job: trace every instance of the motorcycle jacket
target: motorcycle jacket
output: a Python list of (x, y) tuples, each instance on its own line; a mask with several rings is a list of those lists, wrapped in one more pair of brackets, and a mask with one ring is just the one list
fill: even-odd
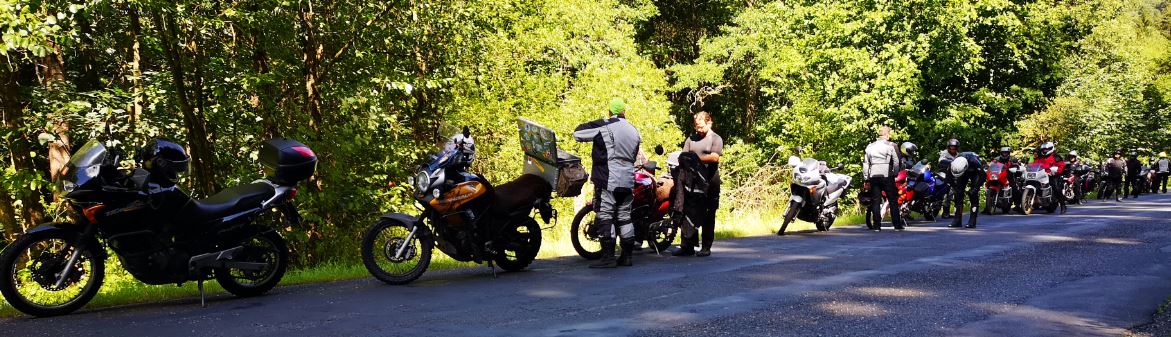
[(596, 187), (610, 191), (614, 191), (618, 189), (631, 189), (633, 185), (634, 165), (638, 157), (641, 140), (638, 130), (623, 117), (619, 116), (585, 123), (580, 125), (575, 129), (574, 138), (580, 142), (593, 142), (591, 181)]
[(1066, 164), (1062, 158), (1056, 154), (1052, 154), (1046, 156), (1042, 155), (1036, 157), (1033, 161), (1034, 164), (1041, 164), (1046, 170), (1050, 167), (1057, 167), (1058, 169), (1056, 175), (1060, 176), (1065, 174), (1065, 170)]
[(1111, 158), (1106, 162), (1104, 170), (1109, 176), (1118, 177), (1126, 175), (1128, 170), (1125, 161), (1118, 159)]
[(1136, 158), (1133, 157), (1126, 160), (1126, 165), (1128, 173), (1128, 176), (1137, 177), (1143, 174), (1142, 163)]
[(866, 179), (877, 177), (894, 177), (895, 173), (899, 171), (900, 161), (898, 151), (893, 143), (885, 140), (879, 139), (867, 146), (864, 157), (863, 168), (863, 173)]

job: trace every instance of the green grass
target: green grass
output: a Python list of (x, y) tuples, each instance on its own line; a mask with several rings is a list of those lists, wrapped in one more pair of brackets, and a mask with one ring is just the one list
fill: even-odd
[[(140, 283), (123, 270), (115, 257), (107, 260), (106, 279), (99, 294), (84, 309), (92, 309), (142, 303), (181, 300), (187, 300), (198, 297), (197, 283), (189, 282), (181, 286), (169, 285), (154, 286)], [(779, 228), (782, 209), (746, 214), (722, 214), (717, 229), (717, 239), (754, 236), (771, 235)], [(289, 271), (281, 282), (283, 286), (332, 282), (365, 278), (370, 276), (361, 263), (327, 263), (310, 268)], [(544, 241), (538, 258), (552, 258), (577, 255), (567, 234), (571, 219), (561, 218), (557, 226), (544, 232)], [(429, 270), (441, 270), (475, 266), (475, 264), (456, 261), (436, 250)], [(836, 222), (837, 226), (863, 223), (862, 214), (845, 214)], [(21, 314), (6, 303), (0, 300), (0, 317), (13, 317)], [(207, 294), (213, 295), (226, 293), (215, 281), (204, 283)], [(798, 221), (789, 227), (789, 232), (814, 230), (814, 225)], [(733, 217), (736, 225), (728, 225)]]

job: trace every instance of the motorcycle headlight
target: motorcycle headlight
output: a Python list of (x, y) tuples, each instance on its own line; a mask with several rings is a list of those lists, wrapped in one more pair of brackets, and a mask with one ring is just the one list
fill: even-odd
[(430, 176), (426, 170), (421, 170), (412, 178), (412, 182), (417, 192), (421, 194), (426, 192), (429, 187), (431, 181)]
[(65, 193), (69, 193), (73, 192), (76, 188), (76, 184), (74, 182), (67, 180), (62, 180), (61, 185), (61, 190), (65, 192)]

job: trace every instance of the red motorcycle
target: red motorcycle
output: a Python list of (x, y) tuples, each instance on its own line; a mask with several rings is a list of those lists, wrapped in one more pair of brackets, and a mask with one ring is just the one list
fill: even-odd
[(1011, 210), (1013, 200), (1014, 185), (1011, 179), (1010, 172), (1015, 173), (1016, 168), (1011, 168), (1001, 162), (993, 161), (989, 166), (986, 172), (987, 176), (986, 184), (986, 201), (985, 206), (990, 214), (992, 209), (998, 209), (1004, 214), (1008, 214)]
[[(670, 158), (677, 158), (679, 153), (672, 153), (668, 160), (668, 172), (661, 177), (655, 178), (658, 163), (651, 161), (636, 168), (631, 217), (635, 227), (635, 242), (647, 241), (656, 252), (663, 252), (670, 246), (678, 232), (678, 226), (672, 221), (671, 192), (674, 182), (669, 173), (673, 167)], [(577, 212), (571, 227), (571, 243), (580, 256), (589, 260), (601, 259), (601, 245), (593, 214), (595, 212), (594, 201), (590, 201)]]

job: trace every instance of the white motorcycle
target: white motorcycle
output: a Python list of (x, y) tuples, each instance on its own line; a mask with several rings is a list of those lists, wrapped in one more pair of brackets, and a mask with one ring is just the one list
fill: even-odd
[(1056, 167), (1051, 167), (1047, 169), (1038, 164), (1029, 164), (1023, 176), (1024, 183), (1022, 187), (1022, 191), (1020, 205), (1023, 214), (1028, 215), (1032, 214), (1035, 208), (1043, 208), (1049, 213), (1053, 213), (1059, 207), (1059, 203), (1054, 192), (1054, 189), (1050, 182), (1051, 178), (1056, 175), (1059, 169)]
[(809, 158), (802, 160), (795, 156), (791, 156), (788, 163), (793, 169), (790, 202), (784, 214), (784, 221), (777, 235), (784, 235), (788, 226), (796, 219), (814, 223), (818, 231), (827, 231), (834, 223), (838, 215), (838, 204), (840, 199), (849, 188), (852, 178), (846, 175), (833, 173), (833, 170), (841, 170), (841, 165), (831, 170), (827, 168), (825, 163)]

